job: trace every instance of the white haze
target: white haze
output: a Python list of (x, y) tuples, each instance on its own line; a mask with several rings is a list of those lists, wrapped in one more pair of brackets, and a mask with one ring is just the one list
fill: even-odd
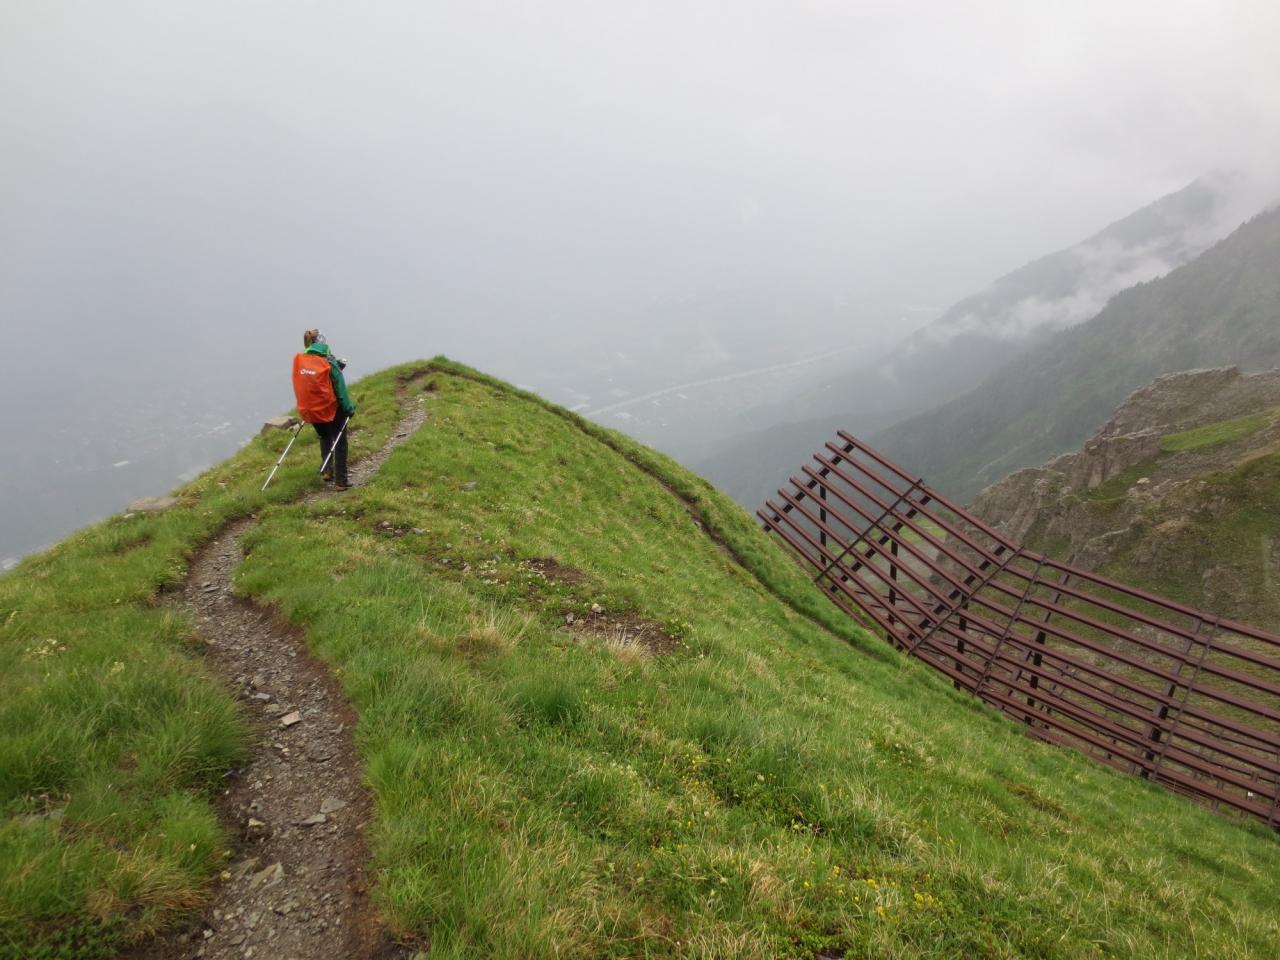
[[(758, 397), (811, 375), (803, 361), (833, 351), (873, 353), (934, 318), (940, 309), (1034, 256), (1063, 247), (1212, 169), (1280, 171), (1280, 8), (1269, 2), (884, 3), (786, 2), (246, 2), (9, 0), (0, 7), (0, 314), (6, 358), (5, 466), (0, 476), (0, 557), (18, 555), (228, 454), (265, 417), (291, 405), (286, 365), (305, 327), (321, 326), (359, 375), (393, 362), (444, 352), (588, 409), (661, 393), (625, 412), (648, 417), (648, 439), (682, 453), (694, 443), (684, 424), (713, 424), (724, 408), (664, 390), (698, 383), (729, 404), (726, 382)], [(1090, 310), (1106, 285), (1067, 314)]]
[(1212, 185), (1216, 202), (1206, 216), (1170, 216), (1163, 234), (1143, 242), (1124, 242), (1112, 235), (1095, 236), (1071, 246), (1065, 251), (1074, 261), (1072, 276), (1071, 290), (1059, 297), (1027, 296), (995, 312), (965, 311), (943, 317), (923, 330), (915, 343), (944, 344), (960, 335), (977, 334), (1009, 341), (1026, 341), (1035, 336), (1069, 328), (1095, 317), (1115, 294), (1130, 287), (1158, 279), (1223, 239), (1244, 221), (1275, 204), (1280, 195), (1280, 171), (1261, 174), (1210, 175), (1201, 181)]

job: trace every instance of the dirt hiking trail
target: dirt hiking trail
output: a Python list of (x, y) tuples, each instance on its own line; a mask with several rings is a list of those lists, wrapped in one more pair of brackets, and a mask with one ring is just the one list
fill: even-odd
[[(205, 660), (245, 705), (255, 730), (255, 741), (245, 767), (227, 772), (220, 813), (236, 839), (232, 854), (199, 920), (159, 937), (128, 956), (138, 960), (248, 960), (314, 960), (326, 958), (391, 960), (414, 952), (394, 943), (380, 926), (368, 898), (366, 828), (373, 813), (352, 735), (356, 717), (329, 668), (309, 654), (304, 633), (263, 608), (232, 595), (232, 577), (244, 554), (239, 540), (256, 522), (251, 517), (228, 525), (196, 555), (175, 605), (190, 615), (204, 644)], [(350, 467), (351, 484), (360, 486), (375, 475), (392, 451), (409, 439), (427, 420), (425, 397), (409, 388), (417, 376), (400, 385), (402, 417), (384, 447)], [(306, 495), (303, 503), (342, 494), (329, 490)]]

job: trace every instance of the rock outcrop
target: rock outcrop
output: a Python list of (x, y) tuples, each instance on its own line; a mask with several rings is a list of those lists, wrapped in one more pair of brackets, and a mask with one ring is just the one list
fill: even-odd
[[(1261, 505), (1272, 495), (1248, 466), (1270, 457), (1280, 461), (1280, 369), (1244, 376), (1235, 367), (1182, 372), (1160, 377), (1132, 394), (1080, 451), (1058, 457), (1042, 467), (1021, 470), (982, 491), (971, 507), (978, 516), (1017, 542), (1084, 568), (1158, 582), (1161, 573), (1176, 571), (1183, 597), (1241, 617), (1271, 605), (1252, 602), (1253, 592), (1265, 593), (1275, 577), (1275, 532), (1263, 527), (1280, 521)], [(1255, 530), (1240, 520), (1246, 506), (1263, 519)]]
[(298, 418), (290, 415), (283, 415), (268, 419), (263, 424), (260, 430), (260, 435), (265, 435), (277, 430), (285, 430), (292, 429), (300, 422)]

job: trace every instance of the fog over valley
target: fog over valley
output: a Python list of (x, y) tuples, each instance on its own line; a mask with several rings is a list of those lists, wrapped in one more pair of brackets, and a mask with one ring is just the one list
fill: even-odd
[[(520, 385), (699, 467), (716, 451), (751, 448), (757, 431), (861, 412), (869, 429), (940, 401), (953, 386), (944, 367), (1006, 356), (1097, 315), (1117, 293), (1184, 265), (1280, 197), (1280, 8), (1266, 2), (1078, 3), (1065, 10), (1005, 2), (844, 7), (825, 3), (388, 3), (50, 4), (19, 0), (0, 7), (0, 330), (6, 355), (5, 467), (0, 472), (0, 561), (8, 563), (148, 494), (162, 494), (237, 449), (266, 419), (293, 406), (288, 367), (306, 328), (320, 327), (354, 379), (395, 363), (442, 353)], [(311, 436), (293, 456), (314, 456)]]

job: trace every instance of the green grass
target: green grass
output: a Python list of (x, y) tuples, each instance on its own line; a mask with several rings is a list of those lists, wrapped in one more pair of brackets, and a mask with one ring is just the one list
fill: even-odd
[[(945, 538), (945, 532), (941, 526), (927, 518), (918, 518), (913, 521), (924, 531), (935, 538), (940, 540)], [(924, 538), (909, 527), (904, 527), (900, 530), (900, 535), (905, 542), (914, 544), (924, 542)]]
[[(191, 646), (192, 628), (185, 618), (159, 602), (164, 592), (180, 584), (194, 550), (229, 520), (294, 497), (317, 484), (313, 438), (302, 436), (266, 494), (257, 491), (287, 439), (282, 432), (252, 441), (241, 453), (176, 491), (183, 502), (161, 514), (112, 517), (71, 537), (50, 551), (27, 559), (0, 579), (0, 877), (0, 957), (110, 956), (117, 945), (142, 935), (199, 901), (203, 887), (221, 863), (226, 844), (210, 801), (221, 775), (243, 753), (246, 730), (232, 698), (210, 676)], [(362, 412), (351, 441), (353, 456), (381, 445), (398, 414), (394, 391), (396, 371), (388, 371), (354, 388)]]
[[(267, 510), (239, 579), (239, 589), (281, 606), (340, 673), (361, 718), (356, 732), (376, 801), (376, 898), (397, 931), (430, 940), (432, 956), (958, 957), (1269, 956), (1277, 939), (1278, 843), (1264, 828), (1222, 820), (1178, 798), (1026, 739), (1016, 728), (865, 635), (825, 630), (818, 596), (742, 514), (664, 458), (466, 370), (440, 366), (427, 428), (391, 458), (375, 482), (343, 501)], [(650, 657), (563, 629), (564, 617), (594, 604), (667, 625), (683, 644), (672, 654)], [(531, 561), (549, 556), (582, 576), (547, 581)], [(698, 525), (674, 490), (694, 499)]]
[[(0, 641), (19, 675), (0, 678), (0, 781), (6, 788), (0, 858), (0, 927), (31, 956), (54, 956), (56, 925), (84, 957), (192, 904), (224, 849), (208, 802), (214, 777), (242, 745), (241, 721), (188, 645), (189, 626), (153, 602), (157, 592), (179, 580), (194, 546), (231, 515), (261, 513), (236, 588), (282, 608), (336, 671), (360, 716), (356, 734), (374, 799), (375, 898), (391, 924), (441, 957), (1184, 957), (1272, 957), (1279, 934), (1280, 842), (1263, 827), (1224, 820), (1159, 790), (1043, 745), (848, 623), (747, 516), (712, 489), (652, 450), (464, 368), (436, 361), (428, 423), (365, 488), (307, 506), (285, 502), (312, 482), (297, 464), (269, 499), (251, 494), (278, 446), (261, 440), (189, 488), (187, 506), (158, 518), (112, 519), (0, 579)], [(677, 646), (662, 656), (563, 626), (570, 611), (583, 620), (592, 605), (660, 624)], [(393, 419), (390, 372), (359, 385), (368, 446), (380, 441)], [(192, 729), (174, 724), (175, 711), (209, 718)]]
[(1111, 477), (1097, 486), (1085, 492), (1084, 499), (1102, 505), (1117, 506), (1126, 499), (1129, 491), (1139, 479), (1149, 476), (1159, 466), (1160, 459), (1166, 454), (1162, 453), (1155, 457), (1130, 467)]
[(1164, 436), (1160, 442), (1160, 450), (1166, 453), (1177, 453), (1217, 446), (1244, 439), (1271, 425), (1280, 411), (1269, 410), (1243, 416)]

